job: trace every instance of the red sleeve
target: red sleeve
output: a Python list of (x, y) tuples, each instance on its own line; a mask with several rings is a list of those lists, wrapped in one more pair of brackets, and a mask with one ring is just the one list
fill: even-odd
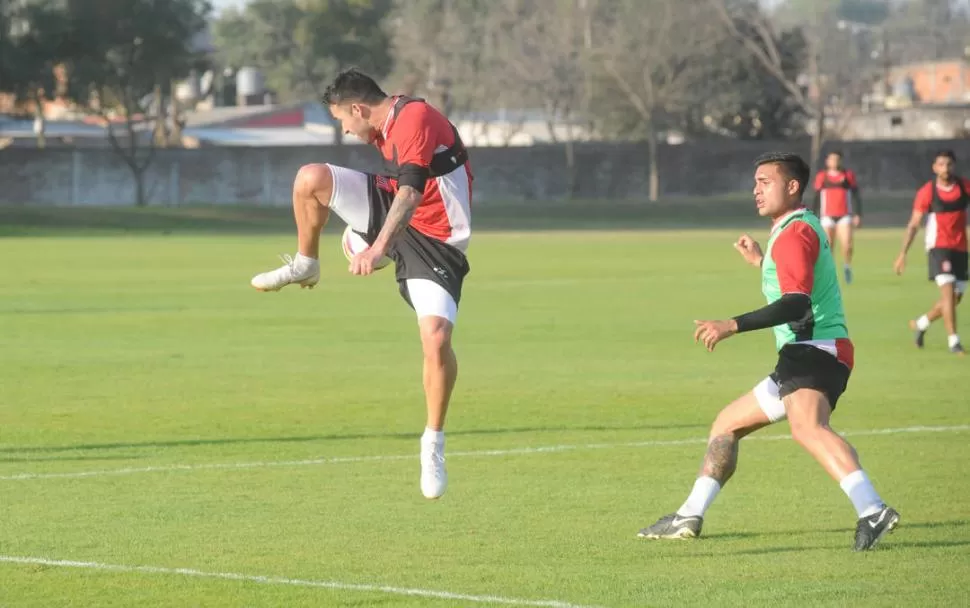
[(846, 177), (850, 187), (856, 189), (858, 188), (858, 185), (855, 173), (850, 170), (846, 170)]
[(425, 103), (411, 103), (404, 107), (396, 121), (392, 135), (397, 152), (397, 162), (399, 166), (411, 164), (426, 168), (430, 166), (436, 147), (435, 135), (430, 108)]
[(814, 188), (816, 191), (821, 190), (824, 184), (825, 177), (824, 175), (824, 171), (819, 171), (816, 175), (814, 181)]
[(929, 213), (932, 200), (932, 193), (933, 183), (929, 182), (919, 189), (914, 199), (913, 210), (923, 213)]
[(820, 248), (820, 240), (814, 229), (808, 224), (802, 221), (797, 221), (785, 228), (777, 238), (772, 247), (772, 257), (776, 265), (779, 284), (783, 294), (794, 293), (811, 294), (814, 281), (814, 265), (818, 259)]

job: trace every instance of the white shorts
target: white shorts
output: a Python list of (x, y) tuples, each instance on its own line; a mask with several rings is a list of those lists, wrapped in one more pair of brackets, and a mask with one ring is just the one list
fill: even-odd
[(753, 389), (753, 393), (761, 409), (772, 424), (779, 421), (786, 419), (786, 412), (784, 404), (780, 396), (778, 384), (769, 376), (763, 380)]
[(853, 215), (845, 215), (843, 216), (823, 216), (820, 218), (820, 222), (823, 228), (832, 228), (838, 225), (851, 225)]
[(967, 292), (968, 281), (957, 281), (955, 274), (937, 274), (934, 279), (937, 285), (941, 287), (948, 284), (954, 284), (954, 292), (961, 295)]
[(354, 230), (361, 233), (367, 233), (369, 229), (372, 211), (369, 187), (371, 178), (365, 173), (346, 168), (328, 164), (333, 178), (333, 188), (329, 205), (329, 209)]
[(409, 297), (418, 319), (429, 316), (434, 316), (447, 319), (453, 326), (456, 322), (458, 309), (457, 304), (452, 296), (440, 285), (430, 280), (424, 279), (406, 279), (405, 283), (407, 288)]

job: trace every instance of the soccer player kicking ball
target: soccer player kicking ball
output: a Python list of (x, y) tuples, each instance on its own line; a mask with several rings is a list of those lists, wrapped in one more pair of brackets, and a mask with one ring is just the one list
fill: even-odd
[(332, 211), (367, 241), (370, 247), (352, 257), (350, 273), (369, 276), (385, 254), (394, 261), (400, 293), (416, 313), (424, 358), (423, 377), (428, 422), (421, 440), (421, 492), (431, 500), (444, 494), (447, 483), (444, 455), (445, 440), (443, 430), (447, 408), (457, 377), (457, 359), (451, 345), (464, 276), (470, 271), (465, 253), (470, 237), (470, 208), (472, 181), (467, 152), (455, 128), (440, 112), (420, 99), (388, 96), (373, 79), (357, 70), (341, 72), (324, 92), (323, 100), (343, 130), (379, 148), (391, 177), (369, 174), (329, 164), (305, 164), (297, 173), (293, 189), (293, 209), (297, 227), (298, 253), (282, 267), (255, 276), (250, 283), (259, 291), (276, 291), (291, 283), (312, 288), (320, 279), (319, 250), (320, 234)]
[(738, 333), (773, 327), (779, 356), (774, 372), (750, 391), (720, 411), (711, 428), (707, 451), (698, 477), (685, 503), (676, 511), (639, 532), (639, 536), (652, 539), (691, 538), (699, 536), (706, 511), (737, 468), (740, 439), (787, 416), (794, 439), (813, 456), (840, 485), (858, 513), (854, 547), (858, 551), (872, 549), (886, 533), (895, 529), (901, 516), (883, 502), (861, 466), (854, 448), (830, 428), (829, 419), (841, 394), (845, 391), (853, 364), (853, 346), (848, 337), (839, 284), (828, 241), (818, 218), (801, 204), (810, 171), (806, 163), (794, 154), (769, 154), (756, 160), (754, 196), (760, 216), (771, 218), (773, 224), (765, 252), (749, 235), (743, 235), (734, 246), (748, 263), (761, 267), (763, 292), (769, 305), (729, 320), (695, 321), (695, 336), (710, 352), (722, 341)]
[(935, 281), (940, 290), (940, 298), (928, 312), (910, 323), (916, 346), (923, 349), (925, 334), (932, 322), (942, 317), (948, 333), (948, 346), (951, 353), (962, 355), (966, 354), (957, 332), (956, 307), (966, 290), (968, 282), (967, 210), (970, 205), (970, 181), (954, 174), (955, 156), (952, 151), (944, 150), (936, 154), (933, 165), (936, 178), (923, 185), (916, 194), (912, 214), (905, 232), (902, 249), (893, 266), (898, 276), (904, 272), (907, 253), (925, 216), (926, 220), (926, 246), (929, 266), (929, 280)]

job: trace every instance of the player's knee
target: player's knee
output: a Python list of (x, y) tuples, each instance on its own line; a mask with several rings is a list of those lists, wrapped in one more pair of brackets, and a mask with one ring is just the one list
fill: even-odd
[[(295, 180), (295, 188), (301, 195), (312, 196), (323, 204), (329, 203), (329, 195), (332, 191), (333, 187), (333, 175), (328, 165), (320, 163), (303, 165), (298, 171)], [(326, 196), (319, 196), (322, 194)]]
[(710, 429), (709, 439), (725, 435), (730, 435), (735, 436), (743, 430), (743, 426), (738, 420), (722, 411), (716, 418)]
[(804, 447), (807, 447), (816, 443), (824, 432), (824, 427), (816, 421), (804, 422), (797, 420), (789, 419), (792, 437), (796, 442)]
[(439, 319), (435, 317), (427, 317), (428, 320), (422, 324), (421, 331), (421, 336), (422, 348), (425, 359), (431, 361), (440, 361), (446, 358), (449, 354), (451, 350), (451, 324), (445, 319)]

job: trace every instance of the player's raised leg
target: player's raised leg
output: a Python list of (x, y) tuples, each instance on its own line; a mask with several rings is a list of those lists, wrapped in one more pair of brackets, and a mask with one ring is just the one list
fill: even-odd
[(426, 498), (435, 499), (443, 495), (447, 486), (447, 474), (444, 455), (445, 441), (444, 426), (451, 395), (457, 380), (458, 368), (457, 358), (452, 345), (452, 333), (457, 314), (457, 306), (451, 295), (435, 282), (424, 279), (407, 279), (406, 285), (411, 303), (417, 313), (423, 356), (423, 381), (427, 414), (426, 427), (421, 439), (421, 491)]
[(298, 252), (294, 258), (284, 257), (285, 265), (277, 269), (257, 275), (250, 281), (253, 287), (261, 291), (276, 291), (289, 284), (297, 283), (306, 288), (312, 288), (319, 280), (319, 248), (320, 234), (327, 222), (329, 215), (329, 207), (334, 187), (333, 175), (329, 166), (325, 164), (311, 164), (301, 167), (293, 183), (292, 200), (294, 217), (297, 228)]
[(884, 503), (861, 466), (856, 450), (842, 437), (833, 431), (829, 423), (832, 409), (825, 394), (819, 390), (803, 388), (786, 395), (783, 399), (793, 438), (821, 464), (831, 477), (837, 481), (852, 503), (858, 516), (854, 548), (858, 551), (872, 549), (885, 534), (891, 532), (899, 523), (899, 514)]
[(664, 516), (650, 526), (641, 530), (637, 536), (650, 539), (682, 539), (698, 537), (701, 532), (704, 514), (720, 491), (736, 471), (739, 451), (739, 443), (742, 438), (784, 417), (784, 407), (778, 397), (777, 386), (768, 378), (751, 391), (742, 396), (721, 410), (710, 429), (708, 444), (699, 474), (690, 493), (682, 506), (675, 512)]
[[(847, 216), (835, 226), (836, 237), (842, 257), (844, 278), (846, 283), (851, 284), (853, 277), (852, 264), (854, 249), (854, 230), (851, 216)], [(830, 236), (830, 243), (832, 242)]]
[[(956, 305), (958, 301), (958, 297), (955, 280), (949, 280), (941, 281), (940, 278), (947, 275), (938, 275), (937, 281), (941, 292), (941, 311), (948, 337), (948, 345), (950, 352), (956, 353), (961, 355), (965, 353), (961, 343), (957, 330)], [(946, 277), (948, 279), (953, 275), (950, 275)]]

